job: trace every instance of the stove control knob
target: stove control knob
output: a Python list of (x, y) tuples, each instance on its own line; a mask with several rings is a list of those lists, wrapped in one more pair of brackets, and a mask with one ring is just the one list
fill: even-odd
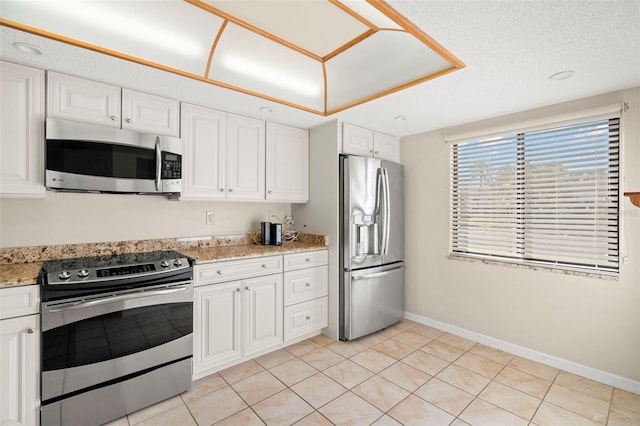
[(178, 267), (182, 265), (182, 263), (181, 259), (176, 259), (174, 262), (174, 266)]
[(82, 278), (88, 277), (90, 273), (89, 272), (87, 269), (82, 269), (78, 272), (78, 276)]
[(160, 264), (161, 267), (165, 268), (169, 266), (169, 261), (165, 260), (163, 260)]
[(64, 280), (70, 279), (71, 275), (68, 271), (64, 270), (58, 274), (58, 278)]

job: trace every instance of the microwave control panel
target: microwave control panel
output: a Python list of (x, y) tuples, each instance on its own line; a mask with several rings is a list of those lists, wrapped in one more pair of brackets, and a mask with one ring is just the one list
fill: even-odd
[(162, 152), (162, 179), (181, 179), (181, 155), (171, 153), (167, 152)]

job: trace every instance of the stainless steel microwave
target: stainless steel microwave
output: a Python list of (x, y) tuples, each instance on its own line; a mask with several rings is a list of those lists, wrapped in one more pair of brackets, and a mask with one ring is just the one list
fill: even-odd
[(180, 194), (182, 170), (181, 164), (182, 154), (182, 144), (180, 139), (161, 135), (148, 134), (91, 124), (48, 118), (46, 124), (45, 162), (46, 160), (45, 179), (46, 187), (51, 190), (120, 193), (160, 194), (175, 195)]

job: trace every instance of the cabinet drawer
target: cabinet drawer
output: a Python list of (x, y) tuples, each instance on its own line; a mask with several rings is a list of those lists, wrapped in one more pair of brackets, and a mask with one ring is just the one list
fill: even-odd
[(328, 270), (327, 266), (322, 266), (318, 267), (293, 271), (285, 272), (284, 277), (284, 305), (287, 306), (291, 304), (309, 300), (323, 296), (327, 296), (328, 292)]
[(9, 318), (33, 314), (37, 314), (39, 311), (39, 285), (27, 285), (29, 286), (24, 286), (0, 289), (0, 319), (4, 319)]
[(288, 340), (313, 331), (318, 330), (328, 325), (328, 297), (324, 297), (288, 306), (284, 308), (284, 339)]
[(195, 286), (229, 281), (282, 272), (282, 256), (273, 256), (220, 262), (209, 264), (195, 265)]
[(322, 250), (320, 251), (316, 251), (284, 255), (284, 270), (288, 271), (319, 266), (328, 264), (328, 250)]

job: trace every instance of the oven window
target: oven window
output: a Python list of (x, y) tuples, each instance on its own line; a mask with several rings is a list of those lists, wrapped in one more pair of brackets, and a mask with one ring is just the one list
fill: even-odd
[(104, 143), (73, 141), (47, 140), (46, 159), (48, 170), (93, 176), (128, 179), (155, 179), (156, 173), (156, 164), (155, 151), (152, 149)]
[(43, 370), (48, 371), (85, 365), (117, 358), (158, 346), (192, 333), (193, 303), (185, 302), (142, 307), (98, 316), (69, 324), (44, 332), (42, 337), (43, 353)]

